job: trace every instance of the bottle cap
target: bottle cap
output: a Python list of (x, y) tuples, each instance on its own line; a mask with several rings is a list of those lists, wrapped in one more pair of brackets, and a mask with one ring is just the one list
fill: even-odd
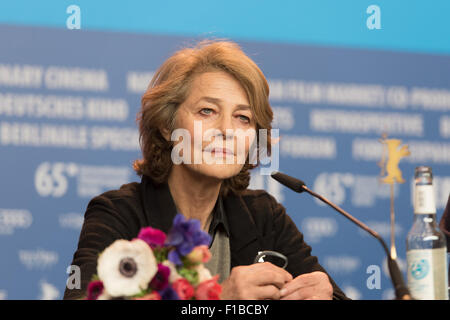
[(418, 185), (428, 184), (432, 184), (433, 175), (432, 174), (432, 168), (428, 166), (419, 166), (415, 168), (415, 184)]

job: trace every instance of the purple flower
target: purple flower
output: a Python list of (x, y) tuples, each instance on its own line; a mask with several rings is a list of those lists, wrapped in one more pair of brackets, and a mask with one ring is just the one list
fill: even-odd
[(99, 280), (94, 280), (96, 281), (91, 281), (88, 285), (87, 291), (88, 295), (87, 296), (87, 300), (97, 300), (98, 297), (102, 294), (104, 289), (103, 282)]
[(151, 287), (158, 291), (162, 290), (168, 285), (170, 272), (170, 268), (164, 265), (160, 264), (158, 264), (158, 269), (157, 273), (154, 277), (150, 283)]
[(190, 253), (194, 247), (201, 245), (209, 245), (211, 241), (211, 236), (207, 233), (201, 230), (200, 220), (194, 219), (186, 220), (182, 214), (177, 214), (174, 219), (172, 228), (169, 232), (166, 241), (166, 245), (175, 247), (175, 249), (170, 251), (167, 258), (176, 265), (181, 265), (182, 263), (181, 258)]
[(174, 289), (169, 285), (162, 290), (158, 292), (163, 300), (180, 300), (179, 296), (178, 295)]
[(146, 242), (152, 249), (159, 246), (163, 246), (164, 243), (166, 239), (166, 237), (165, 233), (158, 229), (155, 229), (150, 227), (146, 227), (141, 229), (138, 235), (138, 239), (140, 239)]

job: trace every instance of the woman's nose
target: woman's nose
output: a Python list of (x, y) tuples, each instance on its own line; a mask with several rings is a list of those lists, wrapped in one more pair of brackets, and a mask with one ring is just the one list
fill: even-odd
[(234, 136), (234, 130), (235, 130), (233, 122), (231, 116), (223, 116), (219, 118), (218, 128), (224, 137), (229, 138)]

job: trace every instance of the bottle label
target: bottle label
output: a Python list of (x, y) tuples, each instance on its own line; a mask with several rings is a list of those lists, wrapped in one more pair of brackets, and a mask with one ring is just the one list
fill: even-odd
[(448, 300), (447, 257), (446, 247), (443, 248), (412, 250), (407, 251), (407, 258), (408, 268), (407, 272), (408, 286), (411, 294), (413, 298), (421, 300)]
[(415, 185), (414, 210), (414, 214), (432, 214), (436, 213), (436, 209), (433, 185)]

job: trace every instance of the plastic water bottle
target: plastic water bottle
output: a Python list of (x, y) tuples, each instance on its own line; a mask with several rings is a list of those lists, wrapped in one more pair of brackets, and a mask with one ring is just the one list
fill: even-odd
[(436, 218), (436, 210), (431, 168), (426, 166), (420, 166), (415, 169), (414, 208), (414, 221), (412, 227), (407, 236), (407, 262), (408, 268), (407, 272), (408, 286), (413, 298), (423, 300), (448, 300), (447, 252), (445, 235), (439, 230)]

